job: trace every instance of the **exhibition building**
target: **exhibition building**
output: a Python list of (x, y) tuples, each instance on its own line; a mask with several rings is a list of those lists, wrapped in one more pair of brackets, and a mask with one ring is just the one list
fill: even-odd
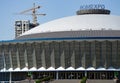
[(112, 15), (110, 14), (110, 10), (104, 9), (106, 8), (102, 5), (98, 5), (93, 8), (91, 8), (95, 5), (89, 5), (87, 6), (81, 6), (81, 9), (76, 12), (76, 14), (77, 15), (60, 18), (40, 25), (27, 31), (16, 38), (12, 40), (10, 40), (0, 41), (0, 81), (18, 81), (23, 80), (27, 78), (28, 74), (31, 74), (31, 78), (33, 79), (37, 79), (49, 76), (55, 79), (63, 80), (64, 79), (81, 79), (86, 76), (89, 79), (105, 79), (109, 80), (114, 78), (115, 77), (120, 77), (120, 16)]

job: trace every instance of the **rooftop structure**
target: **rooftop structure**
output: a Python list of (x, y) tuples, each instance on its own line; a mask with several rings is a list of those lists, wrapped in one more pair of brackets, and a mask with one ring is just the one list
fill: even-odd
[(35, 27), (37, 25), (35, 25), (29, 22), (31, 21), (28, 20), (18, 20), (20, 21), (15, 21), (15, 38), (19, 37), (20, 35), (29, 30)]

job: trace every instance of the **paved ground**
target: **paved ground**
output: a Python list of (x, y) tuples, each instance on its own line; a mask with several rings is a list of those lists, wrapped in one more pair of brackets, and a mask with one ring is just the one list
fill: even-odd
[[(42, 82), (45, 83), (80, 83), (80, 80), (52, 80), (54, 81), (46, 82)], [(89, 80), (85, 83), (116, 83), (116, 81), (114, 80)], [(35, 81), (33, 80), (30, 81), (26, 79), (27, 80), (25, 80), (18, 82), (14, 82), (17, 83), (35, 83)], [(118, 82), (119, 83), (120, 83), (120, 81)]]
[[(113, 80), (89, 80), (85, 83), (117, 83)], [(49, 83), (80, 83), (80, 80), (56, 80), (51, 82)]]

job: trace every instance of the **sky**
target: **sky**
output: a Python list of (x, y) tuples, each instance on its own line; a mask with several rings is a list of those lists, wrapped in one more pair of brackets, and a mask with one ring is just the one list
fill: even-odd
[[(26, 10), (31, 9), (33, 7), (33, 3), (37, 4), (36, 5), (36, 6), (40, 6), (42, 7), (38, 10), (36, 11), (39, 13), (44, 13), (47, 15), (45, 16), (38, 16), (38, 23), (42, 24), (56, 19), (68, 16), (71, 16), (76, 15), (76, 11), (79, 10), (79, 9), (81, 5), (98, 4), (104, 4), (106, 9), (112, 10), (111, 11), (111, 15), (120, 15), (120, 0), (0, 0), (0, 20), (1, 18), (0, 23), (0, 41), (5, 40), (11, 40), (15, 38), (15, 27), (14, 27), (16, 19), (17, 20), (30, 20), (32, 23), (32, 16), (30, 15), (20, 15), (16, 14)], [(32, 12), (28, 12), (25, 14), (29, 14)]]

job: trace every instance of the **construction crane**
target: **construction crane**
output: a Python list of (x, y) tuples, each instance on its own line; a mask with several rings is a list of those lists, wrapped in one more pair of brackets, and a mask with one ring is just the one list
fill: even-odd
[(37, 15), (45, 16), (47, 14), (36, 14), (37, 10), (38, 9), (42, 7), (40, 6), (35, 6), (35, 2), (33, 5), (33, 8), (29, 9), (19, 13), (20, 14), (24, 14), (31, 11), (33, 12), (30, 14), (26, 14), (28, 15), (32, 15), (33, 19), (33, 24), (38, 25), (37, 20)]

